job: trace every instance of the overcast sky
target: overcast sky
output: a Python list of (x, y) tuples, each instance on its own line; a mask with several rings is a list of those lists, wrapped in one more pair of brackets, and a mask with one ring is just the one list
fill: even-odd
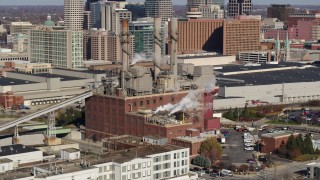
[[(0, 0), (0, 5), (63, 5), (63, 0)], [(263, 0), (252, 0), (253, 4), (269, 4), (273, 3), (278, 4), (287, 4), (306, 5), (320, 5), (320, 0), (267, 0), (269, 1)], [(173, 0), (173, 3), (176, 4), (182, 5), (186, 4), (186, 0)], [(144, 2), (141, 0), (130, 0), (128, 1), (139, 2)]]

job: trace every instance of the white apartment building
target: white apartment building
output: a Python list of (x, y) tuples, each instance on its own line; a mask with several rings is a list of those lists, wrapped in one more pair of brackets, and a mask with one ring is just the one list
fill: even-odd
[(184, 148), (176, 146), (171, 145), (159, 146), (155, 146), (151, 145), (145, 147), (123, 151), (114, 152), (110, 153), (106, 159), (100, 158), (106, 163), (100, 162), (96, 162), (95, 167), (99, 167), (99, 180), (125, 180), (140, 179), (144, 180), (163, 179), (167, 179), (175, 177), (184, 175), (189, 173), (189, 148)]
[[(175, 179), (192, 180), (197, 178), (197, 175), (189, 173), (189, 149), (171, 145), (159, 146), (150, 145), (148, 146), (142, 147), (135, 149), (111, 152), (111, 153), (99, 156), (92, 156), (70, 162), (63, 162), (39, 165), (35, 164), (33, 168), (27, 169), (20, 169), (15, 170), (15, 173), (10, 173), (0, 174), (0, 179), (38, 180), (82, 180), (86, 179), (111, 180), (132, 180), (136, 179), (141, 180), (168, 179)], [(34, 172), (31, 175), (30, 172)]]
[(30, 62), (35, 63), (51, 63), (53, 67), (62, 68), (69, 68), (67, 69), (73, 68), (82, 67), (83, 57), (83, 32), (81, 31), (61, 30), (57, 30), (53, 27), (37, 27), (36, 29), (30, 30), (29, 35), (29, 56)]
[(64, 0), (64, 24), (66, 29), (68, 30), (79, 31), (83, 30), (83, 18), (84, 4), (83, 0)]

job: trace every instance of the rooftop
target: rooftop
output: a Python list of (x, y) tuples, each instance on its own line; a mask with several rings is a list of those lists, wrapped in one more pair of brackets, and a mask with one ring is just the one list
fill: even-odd
[(0, 86), (9, 86), (16, 85), (31, 84), (37, 83), (39, 82), (29, 81), (23, 80), (11, 78), (4, 77), (0, 77)]
[[(27, 74), (30, 75), (39, 77), (48, 78), (60, 78), (61, 81), (67, 81), (78, 80), (85, 79), (83, 78), (71, 76), (68, 76), (56, 74), (45, 73), (41, 73), (39, 74)], [(22, 75), (27, 73), (19, 72), (15, 72), (13, 73), (17, 73)]]
[(180, 136), (173, 139), (176, 139), (184, 141), (192, 142), (192, 143), (205, 141), (208, 138), (213, 137), (217, 137), (217, 136), (214, 131), (212, 131), (208, 132), (200, 133), (200, 136), (193, 137), (187, 136)]
[(279, 131), (277, 132), (262, 134), (261, 137), (274, 138), (280, 137), (283, 136), (290, 136), (292, 134), (299, 134), (291, 131)]
[(80, 150), (75, 148), (69, 148), (65, 149), (62, 149), (62, 151), (65, 151), (69, 153), (80, 152)]
[(17, 154), (32, 152), (37, 151), (41, 151), (37, 149), (29, 146), (25, 146), (21, 144), (16, 144), (14, 145), (4, 146), (0, 147), (0, 157), (5, 156)]
[(146, 158), (151, 155), (156, 154), (168, 152), (175, 150), (185, 149), (185, 148), (177, 146), (171, 145), (157, 146), (159, 145), (151, 145), (147, 146), (128, 150), (111, 152), (111, 153), (105, 155), (101, 155), (99, 158), (95, 157), (88, 158), (87, 161), (93, 162), (90, 164), (99, 164), (103, 163), (112, 162), (122, 163), (130, 161), (136, 158)]
[(14, 162), (10, 159), (6, 158), (2, 158), (1, 160), (0, 158), (0, 164)]
[[(107, 72), (100, 70), (91, 70), (83, 69), (79, 70), (69, 69), (61, 69), (65, 71), (75, 72), (79, 72), (93, 74), (104, 74)], [(60, 69), (58, 68), (53, 68), (56, 69)]]
[(309, 82), (320, 81), (320, 68), (314, 67), (308, 67), (304, 69), (291, 69), (270, 71), (258, 72), (260, 71), (249, 73), (238, 74), (228, 75), (218, 75), (216, 76), (217, 80), (217, 85), (221, 87), (227, 86), (228, 87), (244, 86), (261, 85), (277, 84), (290, 83)]

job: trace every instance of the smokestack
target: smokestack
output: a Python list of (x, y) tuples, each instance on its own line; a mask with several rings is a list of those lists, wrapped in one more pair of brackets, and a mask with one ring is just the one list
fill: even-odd
[(161, 18), (154, 18), (154, 50), (155, 54), (154, 57), (155, 73), (154, 78), (156, 81), (157, 76), (160, 72), (161, 58), (161, 25)]
[(128, 23), (128, 19), (123, 19), (122, 22), (122, 36), (121, 40), (122, 50), (122, 75), (121, 80), (122, 86), (121, 84), (122, 91), (122, 95), (125, 96), (126, 96), (126, 91), (124, 86), (125, 82), (124, 73), (128, 71), (129, 63), (129, 36)]
[(170, 39), (169, 41), (170, 57), (170, 70), (172, 74), (173, 74), (176, 79), (177, 77), (177, 43), (177, 18), (171, 18), (170, 23), (169, 35)]

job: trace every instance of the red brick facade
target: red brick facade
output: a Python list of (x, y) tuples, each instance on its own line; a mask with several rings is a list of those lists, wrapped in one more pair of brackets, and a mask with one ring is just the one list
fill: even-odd
[(12, 94), (14, 93), (10, 92), (5, 92), (7, 93), (1, 93), (0, 96), (0, 107), (2, 107), (6, 109), (9, 109), (14, 107), (14, 106), (19, 109), (21, 106), (22, 105), (24, 104), (24, 100), (23, 96), (16, 96)]
[[(262, 136), (261, 138), (263, 146), (262, 145), (261, 152), (264, 153), (268, 153), (273, 152), (278, 148), (279, 148), (283, 141), (286, 144), (291, 134), (286, 134), (288, 135), (284, 135), (276, 137), (264, 137)], [(296, 136), (299, 134), (295, 133), (294, 136)]]
[[(172, 138), (186, 135), (186, 130), (192, 128), (202, 131), (204, 130), (204, 115), (203, 106), (199, 107), (201, 109), (193, 110), (191, 111), (185, 121), (185, 124), (177, 125), (162, 126), (148, 123), (146, 121), (146, 116), (142, 114), (136, 113), (139, 109), (155, 109), (161, 105), (165, 105), (169, 103), (174, 104), (180, 101), (187, 94), (187, 90), (182, 92), (169, 93), (161, 94), (157, 94), (125, 98), (119, 97), (100, 95), (95, 95), (87, 99), (85, 109), (86, 107), (86, 137), (91, 139), (93, 135), (98, 140), (107, 137), (117, 135), (122, 135), (126, 134), (141, 137), (148, 135), (155, 135), (168, 138), (168, 143), (170, 143)], [(212, 112), (208, 113), (206, 117), (210, 119), (209, 113), (212, 119)], [(212, 108), (212, 100), (211, 102), (211, 110)]]
[(185, 147), (190, 149), (190, 156), (194, 156), (198, 154), (201, 144), (201, 142), (199, 141), (196, 142), (186, 141), (179, 139), (172, 139), (172, 144), (175, 145), (182, 147)]

